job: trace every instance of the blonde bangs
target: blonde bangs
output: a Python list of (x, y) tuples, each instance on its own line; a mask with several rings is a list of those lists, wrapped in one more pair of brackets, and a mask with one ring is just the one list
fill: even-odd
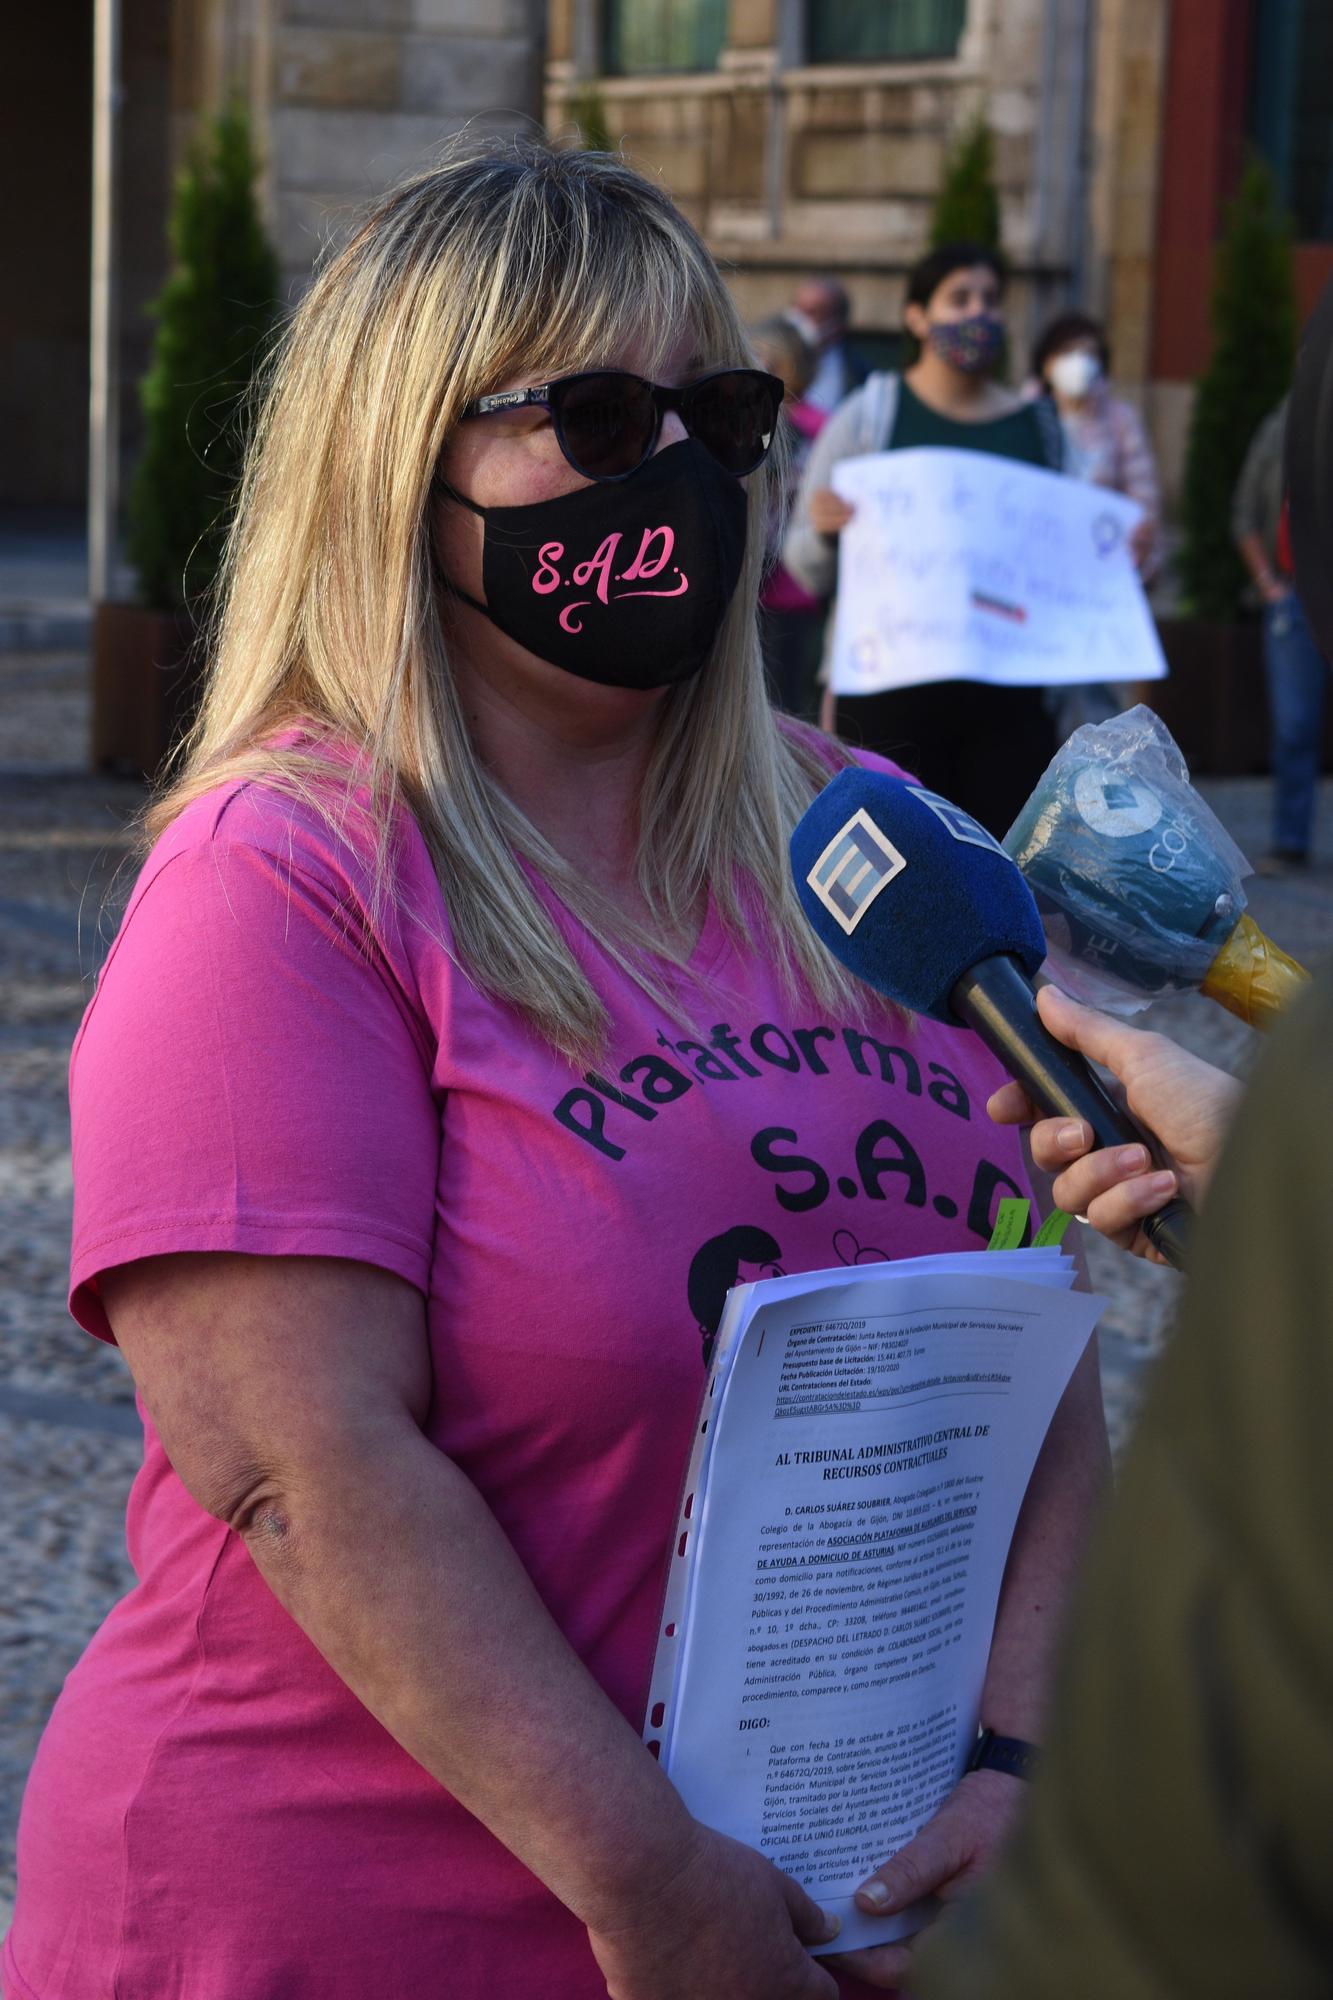
[(688, 333), (700, 368), (753, 363), (742, 325), (708, 251), (661, 190), (618, 159), (512, 142), (451, 146), (438, 165), (391, 193), (310, 287), (275, 358), (254, 431), (219, 595), (203, 706), (168, 784), (144, 817), (150, 840), (199, 794), (234, 777), (251, 777), (300, 795), (337, 826), (349, 807), (313, 743), (302, 753), (272, 748), (267, 738), (295, 722), (354, 746), (369, 776), (382, 894), (390, 896), (390, 817), (399, 802), (416, 815), (442, 886), (455, 956), (477, 985), (514, 1005), (556, 1050), (583, 1062), (605, 1042), (605, 1009), (519, 865), (529, 861), (629, 976), (679, 1019), (677, 960), (659, 939), (681, 934), (707, 893), (738, 938), (763, 914), (770, 950), (793, 992), (802, 985), (826, 1005), (853, 1005), (852, 983), (816, 940), (797, 904), (785, 858), (791, 827), (842, 753), (800, 731), (779, 730), (766, 700), (755, 609), (778, 470), (771, 461), (749, 479), (749, 535), (744, 570), (708, 667), (666, 696), (641, 807), (638, 878), (655, 926), (636, 926), (588, 888), (479, 764), (460, 708), (437, 608), (430, 548), (430, 487), (442, 447), (468, 402), (523, 374), (530, 380), (600, 365), (630, 347), (653, 375)]

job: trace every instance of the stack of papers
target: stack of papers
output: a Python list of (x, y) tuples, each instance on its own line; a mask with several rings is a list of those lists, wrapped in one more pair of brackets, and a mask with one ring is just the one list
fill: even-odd
[(1074, 1262), (1056, 1248), (937, 1256), (774, 1279), (734, 1289), (723, 1315), (686, 1481), (652, 1680), (646, 1738), (697, 1819), (758, 1848), (843, 1921), (836, 1951), (903, 1937), (928, 1918), (925, 1906), (884, 1920), (863, 1915), (851, 1900), (855, 1887), (917, 1833), (958, 1780), (975, 1739), (996, 1607), (1017, 1515), (1049, 1423), (1105, 1302), (1072, 1290)]

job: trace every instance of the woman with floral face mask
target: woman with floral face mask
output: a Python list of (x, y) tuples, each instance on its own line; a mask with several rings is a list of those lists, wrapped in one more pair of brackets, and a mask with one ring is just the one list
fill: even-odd
[[(841, 404), (813, 447), (783, 553), (786, 568), (810, 591), (827, 596), (835, 586), (838, 538), (854, 510), (831, 489), (832, 470), (840, 459), (878, 450), (941, 446), (983, 452), (1054, 470), (1062, 469), (1063, 449), (1059, 426), (1049, 406), (1026, 404), (994, 378), (1005, 351), (1004, 263), (993, 249), (960, 242), (934, 250), (917, 264), (910, 276), (903, 322), (917, 345), (917, 359), (899, 376), (874, 376)], [(1052, 755), (1056, 743), (1039, 688), (1000, 687), (974, 682), (943, 681), (865, 696), (825, 698), (823, 721), (853, 742), (895, 755), (928, 784), (962, 805), (999, 836), (1004, 834)]]
[[(1001, 1190), (1028, 1188), (1018, 1139), (972, 1114), (1003, 1077), (970, 1032), (893, 1018), (824, 951), (797, 903), (786, 852), (794, 824), (843, 754), (767, 703), (756, 624), (782, 384), (755, 366), (733, 302), (703, 244), (659, 188), (614, 157), (519, 143), (463, 146), (388, 195), (315, 279), (287, 329), (251, 448), (199, 727), (146, 825), (151, 844), (71, 1063), (75, 1210), (71, 1308), (88, 1331), (120, 1346), (142, 1392), (146, 1453), (126, 1521), (138, 1578), (66, 1680), (24, 1792), (17, 1906), (0, 1983), (17, 2000), (738, 2000), (835, 2000), (900, 1985), (906, 1947), (859, 1951), (836, 1976), (810, 1954), (837, 1926), (761, 1854), (695, 1821), (642, 1740), (646, 1698), (711, 1320), (739, 1263), (827, 1268), (872, 1196), (886, 1256), (982, 1246)], [(998, 1734), (1038, 1740), (1055, 1620), (1106, 1459), (1091, 1347), (1056, 1417), (1013, 1542), (980, 1719)], [(1020, 1808), (1018, 1777), (974, 1769), (897, 1859), (897, 1882), (848, 1884), (881, 1908), (910, 1878), (945, 1898), (983, 1864)]]

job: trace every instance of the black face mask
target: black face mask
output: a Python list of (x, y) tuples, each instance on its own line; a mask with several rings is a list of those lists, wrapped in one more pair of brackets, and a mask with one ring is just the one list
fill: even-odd
[(600, 684), (647, 689), (686, 681), (705, 664), (738, 580), (744, 555), (747, 514), (746, 490), (694, 439), (688, 438), (653, 455), (627, 480), (596, 483), (554, 499), (522, 506), (483, 508), (445, 484), (444, 491), (483, 519), (483, 604), (451, 584), (455, 593), (528, 651), (555, 666)]

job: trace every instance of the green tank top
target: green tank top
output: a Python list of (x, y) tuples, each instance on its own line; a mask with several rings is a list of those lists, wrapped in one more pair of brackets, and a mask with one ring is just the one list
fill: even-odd
[(1045, 469), (1060, 469), (1035, 405), (1027, 403), (998, 418), (976, 422), (959, 421), (934, 411), (916, 395), (904, 378), (899, 378), (896, 413), (887, 449), (894, 450), (922, 447), (945, 447), (989, 453)]

